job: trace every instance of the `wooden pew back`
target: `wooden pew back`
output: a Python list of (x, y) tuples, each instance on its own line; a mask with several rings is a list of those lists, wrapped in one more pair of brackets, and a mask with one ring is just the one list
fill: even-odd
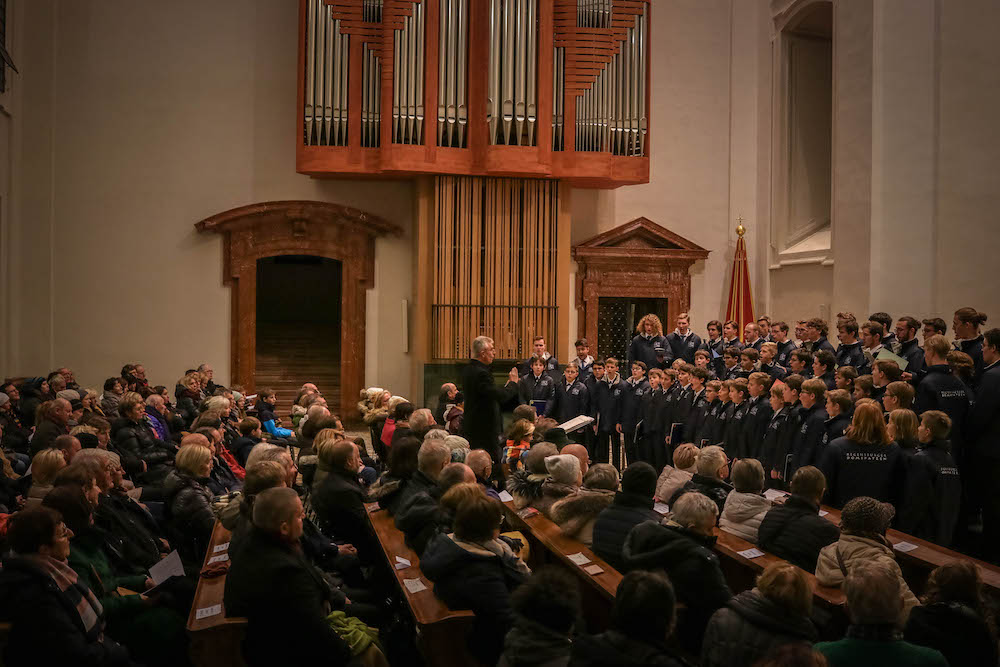
[[(226, 575), (199, 579), (187, 626), (190, 642), (190, 656), (195, 667), (243, 667), (242, 643), (246, 633), (247, 619), (238, 617), (230, 618), (225, 615), (224, 594)], [(231, 534), (218, 520), (215, 525), (203, 565), (207, 566), (210, 559), (227, 552)], [(198, 610), (217, 607), (220, 612), (198, 619)], [(214, 549), (223, 545), (228, 545), (218, 551)]]

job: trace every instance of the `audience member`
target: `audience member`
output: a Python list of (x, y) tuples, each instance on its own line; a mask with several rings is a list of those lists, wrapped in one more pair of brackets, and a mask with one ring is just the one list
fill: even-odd
[(510, 595), (510, 602), (513, 612), (513, 624), (504, 641), (504, 650), (497, 667), (562, 667), (568, 663), (573, 642), (572, 635), (576, 621), (580, 613), (581, 598), (578, 581), (573, 575), (560, 568), (544, 567), (537, 570), (518, 588)]
[(695, 491), (708, 497), (717, 505), (719, 515), (723, 511), (728, 495), (733, 489), (725, 480), (729, 475), (729, 460), (723, 448), (719, 446), (710, 446), (702, 449), (698, 452), (696, 464), (696, 471), (689, 482), (675, 492), (668, 502), (671, 507), (681, 495), (690, 491)]
[(761, 548), (788, 561), (809, 572), (815, 571), (821, 549), (839, 540), (840, 532), (837, 526), (819, 515), (821, 501), (826, 489), (825, 478), (820, 470), (812, 466), (807, 466), (796, 471), (790, 486), (791, 495), (782, 503), (771, 508), (761, 521), (758, 531), (758, 543)]
[(415, 438), (406, 438), (397, 443), (392, 449), (389, 456), (387, 469), (369, 490), (369, 497), (378, 503), (380, 508), (385, 510), (391, 515), (395, 514), (403, 497), (403, 489), (410, 479), (418, 470), (418, 453), (422, 444)]
[(66, 460), (62, 451), (54, 448), (48, 448), (38, 452), (32, 460), (31, 473), (31, 485), (25, 501), (25, 509), (40, 505), (45, 496), (52, 490), (56, 476), (67, 464)]
[(354, 545), (362, 561), (371, 563), (380, 549), (370, 529), (366, 510), (364, 505), (368, 497), (357, 476), (362, 466), (357, 445), (349, 440), (341, 440), (321, 450), (320, 455), (330, 468), (329, 474), (313, 491), (311, 501), (320, 527), (326, 534)]
[(701, 667), (751, 667), (779, 646), (795, 643), (809, 646), (817, 640), (817, 630), (810, 619), (813, 591), (805, 572), (790, 563), (772, 563), (758, 576), (756, 588), (739, 594), (713, 615), (707, 627), (701, 654)]
[(653, 509), (654, 504), (653, 495), (655, 489), (656, 477), (655, 469), (646, 462), (635, 462), (627, 467), (621, 477), (621, 490), (617, 492), (611, 505), (601, 511), (594, 522), (592, 548), (596, 554), (620, 571), (624, 569), (622, 550), (629, 533), (636, 525), (647, 521), (659, 521), (660, 517)]
[(559, 526), (563, 534), (588, 546), (592, 546), (594, 525), (599, 514), (612, 504), (619, 485), (618, 471), (609, 464), (596, 464), (584, 474), (581, 487), (575, 492), (557, 501), (551, 506), (550, 512), (551, 520)]
[(499, 494), (493, 486), (491, 480), (493, 462), (488, 453), (484, 450), (474, 450), (469, 452), (466, 458), (466, 463), (475, 474), (477, 483), (482, 487), (487, 496), (500, 500)]
[(728, 495), (719, 520), (720, 527), (752, 543), (756, 543), (758, 539), (758, 529), (764, 517), (771, 507), (772, 502), (763, 496), (764, 486), (764, 469), (757, 459), (741, 459), (733, 466), (732, 479), (734, 490)]
[(551, 519), (551, 508), (559, 500), (577, 492), (582, 484), (582, 476), (580, 462), (575, 456), (558, 454), (544, 458), (544, 463), (549, 476), (542, 484), (540, 497), (533, 502), (532, 506)]
[(536, 503), (542, 496), (542, 486), (549, 477), (545, 462), (548, 457), (558, 454), (558, 448), (552, 443), (541, 442), (532, 446), (524, 460), (524, 469), (513, 472), (508, 478), (506, 486), (508, 491), (512, 496), (515, 508), (520, 509)]
[(696, 463), (699, 450), (696, 445), (689, 443), (684, 443), (675, 448), (673, 452), (673, 466), (664, 466), (656, 483), (655, 495), (659, 500), (669, 501), (678, 490), (690, 482), (697, 469)]
[(213, 460), (211, 450), (199, 444), (184, 444), (179, 450), (175, 460), (175, 469), (170, 471), (164, 483), (164, 490), (167, 513), (167, 532), (170, 542), (176, 546), (185, 564), (191, 567), (198, 567), (202, 563), (216, 521), (211, 507), (213, 495), (208, 486)]

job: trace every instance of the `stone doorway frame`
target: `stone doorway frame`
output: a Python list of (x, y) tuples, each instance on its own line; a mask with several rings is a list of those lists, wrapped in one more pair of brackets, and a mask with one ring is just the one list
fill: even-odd
[(358, 395), (364, 384), (366, 305), (365, 291), (374, 286), (375, 238), (386, 235), (400, 236), (403, 232), (398, 226), (378, 217), (353, 208), (326, 202), (293, 200), (256, 203), (228, 210), (195, 223), (195, 228), (202, 233), (220, 233), (223, 237), (223, 284), (231, 288), (231, 321), (230, 330), (231, 384), (241, 384), (250, 394), (255, 392), (256, 341), (257, 261), (262, 258), (287, 255), (311, 255), (340, 261), (342, 267), (341, 368), (340, 405), (330, 406), (344, 421), (353, 420)]

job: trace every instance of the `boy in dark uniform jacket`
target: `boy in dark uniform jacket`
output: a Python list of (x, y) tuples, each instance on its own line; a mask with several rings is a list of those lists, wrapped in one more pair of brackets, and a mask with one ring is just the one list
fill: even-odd
[(717, 428), (719, 413), (723, 409), (723, 404), (719, 397), (723, 382), (718, 380), (711, 380), (706, 384), (705, 391), (706, 406), (705, 415), (697, 431), (692, 440), (699, 448), (711, 444)]
[(916, 336), (921, 326), (919, 321), (910, 316), (904, 316), (896, 323), (896, 332), (900, 345), (897, 354), (908, 362), (904, 371), (910, 375), (910, 381), (916, 384), (919, 380), (924, 366), (924, 351), (920, 347)]
[(950, 453), (950, 448), (947, 438), (952, 429), (952, 422), (944, 412), (931, 410), (923, 413), (917, 434), (922, 446), (908, 462), (905, 484), (898, 525), (898, 529), (914, 536), (946, 547), (950, 546), (958, 519), (962, 493), (962, 485), (956, 464)]
[(777, 354), (777, 344), (772, 341), (763, 343), (760, 352), (760, 359), (759, 370), (775, 380), (783, 379), (787, 374), (787, 369), (774, 361)]
[(836, 389), (835, 359), (835, 355), (831, 352), (827, 350), (820, 350), (814, 354), (812, 368), (814, 377), (823, 381), (828, 390)]
[(735, 410), (735, 406), (732, 401), (732, 383), (737, 380), (727, 380), (722, 382), (719, 393), (719, 398), (722, 403), (716, 417), (714, 431), (712, 435), (710, 445), (723, 445), (727, 434), (728, 425)]
[(674, 423), (685, 424), (688, 418), (694, 399), (694, 391), (691, 385), (691, 377), (690, 372), (694, 370), (694, 366), (689, 364), (684, 364), (677, 369), (678, 377), (679, 392), (673, 418)]
[(895, 320), (887, 313), (883, 312), (878, 312), (870, 315), (868, 321), (879, 323), (883, 329), (883, 335), (881, 339), (881, 344), (890, 351), (897, 354), (900, 347), (900, 344), (893, 332)]
[(703, 341), (702, 348), (709, 354), (709, 360), (718, 379), (722, 379), (723, 361), (723, 354), (726, 346), (722, 336), (722, 324), (717, 320), (712, 320), (707, 324), (708, 339)]
[(741, 349), (735, 346), (726, 348), (723, 354), (723, 369), (719, 376), (722, 380), (730, 380), (742, 377), (741, 373), (742, 371), (739, 365), (740, 355)]
[(670, 349), (674, 359), (680, 358), (689, 364), (695, 364), (694, 356), (696, 351), (702, 347), (702, 339), (690, 329), (690, 320), (687, 313), (681, 313), (677, 318), (677, 328), (671, 333), (666, 336), (666, 342)]
[(865, 358), (861, 343), (858, 339), (859, 327), (855, 319), (842, 322), (838, 326), (838, 339), (841, 343), (836, 352), (835, 362), (837, 367), (846, 366), (851, 366), (857, 369), (864, 364)]
[(757, 363), (759, 359), (759, 353), (755, 348), (747, 347), (740, 352), (740, 366), (739, 377), (746, 379), (756, 370)]
[(812, 318), (806, 322), (806, 333), (811, 337), (810, 341), (807, 345), (807, 349), (814, 355), (821, 350), (826, 350), (834, 354), (835, 350), (827, 338), (829, 329), (826, 321), (819, 318)]
[(724, 447), (727, 455), (732, 460), (739, 458), (747, 458), (746, 445), (744, 437), (744, 422), (749, 406), (747, 399), (747, 380), (743, 378), (739, 378), (729, 381), (730, 395), (732, 410), (726, 424), (724, 436)]
[(638, 460), (638, 446), (637, 427), (641, 417), (641, 404), (642, 398), (650, 389), (650, 384), (645, 378), (646, 364), (641, 361), (634, 361), (631, 365), (631, 376), (626, 381), (622, 389), (619, 417), (618, 432), (623, 435), (625, 449), (628, 465)]
[(689, 373), (693, 395), (691, 407), (686, 418), (683, 434), (684, 441), (700, 445), (700, 441), (697, 438), (703, 427), (709, 408), (709, 401), (706, 389), (706, 384), (708, 373), (704, 368), (692, 368)]
[(800, 394), (802, 386), (805, 380), (801, 375), (795, 374), (785, 377), (784, 384), (783, 399), (786, 405), (789, 409), (789, 420), (796, 431), (801, 423), (801, 413), (803, 409), (800, 400)]
[(824, 425), (824, 431), (821, 443), (823, 448), (831, 442), (845, 435), (847, 429), (851, 423), (851, 413), (853, 405), (850, 395), (846, 390), (836, 389), (826, 393), (826, 410), (828, 417)]
[(533, 340), (533, 356), (523, 362), (518, 368), (520, 375), (527, 375), (531, 374), (531, 367), (536, 358), (542, 358), (544, 366), (544, 373), (550, 377), (555, 383), (559, 378), (559, 364), (555, 357), (546, 350), (546, 343), (544, 337), (540, 336), (536, 336)]
[(793, 351), (797, 349), (794, 341), (789, 339), (789, 327), (787, 323), (781, 321), (771, 324), (771, 341), (775, 343), (777, 347), (777, 351), (774, 360), (775, 363), (784, 368), (788, 369), (790, 357)]
[(787, 387), (781, 386), (771, 386), (769, 403), (772, 410), (772, 416), (766, 427), (760, 453), (762, 463), (765, 470), (765, 480), (769, 488), (783, 488), (784, 482), (787, 457), (791, 447), (791, 441), (794, 434), (794, 423), (790, 419), (790, 407), (785, 405), (784, 396)]
[(773, 380), (769, 375), (763, 372), (754, 372), (748, 380), (748, 392), (750, 396), (748, 403), (747, 415), (744, 421), (744, 439), (746, 443), (747, 457), (760, 459), (765, 432), (773, 414), (769, 399), (769, 393)]
[(796, 349), (791, 355), (788, 370), (788, 374), (796, 374), (805, 379), (812, 377), (813, 371), (812, 367), (813, 361), (813, 355), (804, 349)]
[(570, 362), (564, 370), (564, 380), (556, 384), (553, 397), (546, 410), (546, 416), (551, 417), (561, 424), (581, 415), (590, 415), (589, 393), (586, 387), (578, 378), (578, 369), (575, 362)]
[(718, 379), (715, 372), (715, 365), (712, 363), (711, 354), (708, 350), (702, 349), (696, 351), (694, 365), (698, 368), (704, 369), (708, 373), (706, 382), (711, 380)]
[(902, 372), (896, 362), (892, 360), (883, 359), (881, 360), (876, 360), (872, 368), (872, 379), (873, 383), (872, 398), (881, 404), (887, 387), (892, 382), (899, 381), (902, 377)]
[[(618, 361), (614, 358), (609, 358), (605, 361), (604, 378), (596, 383), (592, 409), (597, 423), (597, 440), (594, 460), (599, 463), (607, 463), (612, 460), (616, 468), (620, 467), (621, 443), (619, 410), (624, 388), (624, 384), (618, 372)], [(611, 454), (609, 459), (609, 447)]]
[(666, 463), (669, 464), (672, 460), (672, 451), (680, 443), (668, 442), (665, 440), (670, 437), (673, 425), (677, 420), (678, 403), (682, 393), (682, 388), (679, 382), (677, 370), (668, 369), (663, 372), (662, 385), (664, 406), (661, 419), (666, 448)]
[(802, 383), (801, 390), (799, 396), (802, 406), (800, 416), (800, 426), (793, 443), (793, 455), (792, 464), (789, 474), (794, 475), (795, 470), (808, 465), (816, 465), (822, 458), (822, 440), (825, 430), (825, 423), (828, 417), (825, 408), (825, 400), (826, 386), (821, 379), (813, 378)]
[(962, 434), (970, 408), (971, 398), (964, 383), (952, 374), (946, 358), (950, 347), (945, 336), (932, 336), (925, 341), (926, 372), (923, 378), (917, 386), (914, 401), (914, 409), (919, 415), (929, 410), (938, 410), (943, 412), (950, 418), (951, 450), (957, 461), (964, 455)]
[(589, 342), (585, 339), (578, 339), (575, 343), (577, 357), (573, 360), (576, 364), (578, 368), (578, 380), (586, 384), (588, 379), (593, 375), (593, 365), (595, 361), (589, 352)]
[(640, 411), (642, 423), (638, 459), (656, 467), (658, 459), (666, 460), (663, 452), (665, 448), (663, 429), (663, 423), (666, 410), (666, 399), (662, 383), (664, 375), (662, 369), (650, 369), (648, 380), (651, 389), (642, 396)]
[(530, 373), (521, 378), (518, 383), (519, 396), (522, 404), (532, 405), (534, 401), (545, 401), (546, 405), (543, 410), (547, 412), (549, 404), (554, 396), (555, 383), (551, 377), (545, 373), (546, 361), (540, 357), (535, 357), (530, 363)]

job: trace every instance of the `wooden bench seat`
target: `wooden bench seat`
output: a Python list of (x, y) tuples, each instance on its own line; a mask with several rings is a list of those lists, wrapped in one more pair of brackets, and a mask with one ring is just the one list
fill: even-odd
[[(242, 643), (246, 633), (247, 618), (230, 618), (225, 615), (224, 594), (226, 575), (199, 579), (187, 626), (190, 642), (190, 656), (195, 667), (241, 667), (245, 664), (242, 658)], [(216, 553), (215, 548), (230, 541), (231, 534), (218, 520), (215, 525), (203, 565), (207, 566), (210, 559), (223, 553), (229, 553), (227, 548)], [(197, 610), (209, 608), (220, 605), (221, 613), (197, 619)]]
[[(388, 567), (395, 575), (400, 591), (410, 610), (416, 628), (418, 646), (429, 663), (445, 667), (477, 664), (468, 653), (463, 637), (470, 631), (474, 613), (469, 610), (452, 610), (434, 595), (434, 584), (421, 573), (418, 555), (405, 544), (403, 533), (396, 529), (392, 517), (384, 510), (379, 509), (377, 503), (366, 505), (370, 522), (381, 546)], [(427, 589), (416, 593), (411, 593), (403, 581), (408, 579), (419, 579)], [(409, 561), (410, 565), (397, 570), (397, 556)]]

